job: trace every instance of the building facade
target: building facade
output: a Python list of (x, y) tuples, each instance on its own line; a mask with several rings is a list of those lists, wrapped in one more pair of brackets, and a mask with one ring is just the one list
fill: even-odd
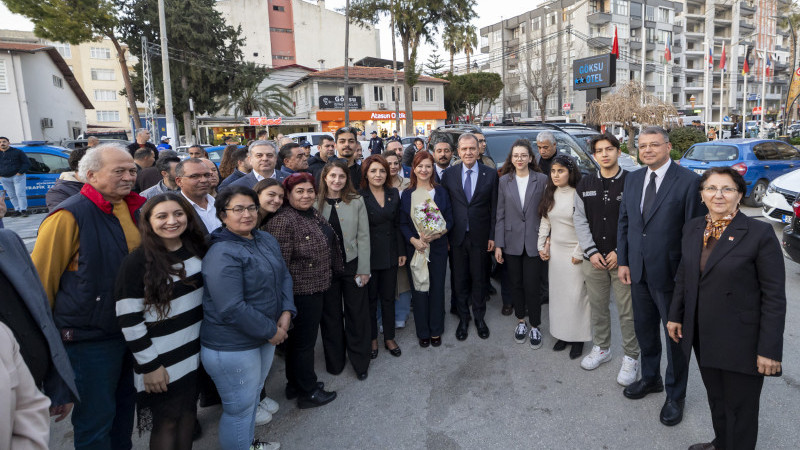
[(39, 44), (0, 42), (0, 125), (0, 134), (9, 138), (11, 142), (34, 141), (44, 141), (59, 142), (63, 139), (74, 139), (86, 129), (86, 110), (94, 107), (55, 47)]

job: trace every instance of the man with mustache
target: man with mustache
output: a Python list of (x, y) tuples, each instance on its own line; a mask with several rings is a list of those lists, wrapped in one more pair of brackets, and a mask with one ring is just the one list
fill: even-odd
[(202, 159), (194, 158), (190, 158), (178, 163), (175, 169), (175, 181), (181, 193), (192, 206), (204, 225), (208, 234), (222, 225), (216, 215), (215, 202), (214, 197), (210, 195), (213, 188), (212, 181), (215, 175)]

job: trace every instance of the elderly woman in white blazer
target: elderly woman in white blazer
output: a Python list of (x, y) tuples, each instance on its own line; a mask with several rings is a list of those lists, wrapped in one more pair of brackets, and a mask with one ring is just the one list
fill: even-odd
[[(541, 198), (547, 184), (547, 176), (540, 172), (530, 142), (525, 139), (515, 141), (502, 168), (499, 181), (495, 231), (495, 257), (498, 262), (507, 264), (508, 278), (511, 288), (515, 314), (518, 320), (514, 335), (517, 344), (528, 342), (533, 349), (541, 348), (542, 338), (539, 328), (541, 321), (541, 303), (540, 282), (543, 263), (539, 255), (537, 245), (540, 221), (538, 209)], [(527, 313), (530, 327), (524, 322)]]

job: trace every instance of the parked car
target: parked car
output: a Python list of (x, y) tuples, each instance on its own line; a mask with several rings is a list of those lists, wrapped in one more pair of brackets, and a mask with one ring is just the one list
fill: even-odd
[[(86, 148), (88, 145), (88, 139), (80, 139), (66, 140), (66, 139), (61, 141), (60, 146), (68, 149), (73, 150), (80, 148)], [(112, 139), (103, 139), (99, 139), (100, 144), (117, 143), (127, 147), (131, 142), (126, 140)]]
[(680, 160), (679, 164), (700, 174), (704, 173), (707, 168), (719, 166), (729, 166), (738, 171), (744, 178), (747, 184), (747, 190), (744, 201), (748, 206), (761, 207), (763, 199), (767, 192), (767, 187), (771, 181), (782, 175), (800, 167), (800, 152), (794, 147), (782, 141), (759, 139), (726, 139), (728, 140), (697, 143), (690, 147)]
[(424, 143), (424, 147), (427, 148), (428, 144), (428, 138), (424, 136), (414, 136), (410, 137), (405, 137), (401, 138), (401, 142), (404, 148), (413, 143), (415, 139), (420, 138), (418, 139), (422, 139)]
[(291, 138), (294, 142), (299, 143), (306, 141), (311, 143), (311, 155), (315, 155), (318, 151), (318, 146), (320, 141), (323, 136), (329, 136), (332, 140), (334, 137), (334, 133), (330, 132), (304, 132), (300, 133), (294, 133), (286, 135), (286, 137)]
[[(63, 147), (52, 145), (44, 141), (26, 141), (19, 144), (12, 144), (12, 146), (24, 151), (30, 160), (31, 166), (27, 173), (26, 180), (26, 191), (29, 209), (36, 210), (46, 208), (45, 196), (47, 192), (55, 183), (62, 172), (70, 171), (68, 160), (70, 150)], [(8, 209), (13, 208), (10, 201), (6, 196), (6, 205)]]
[(796, 262), (800, 263), (800, 217), (800, 196), (792, 202), (792, 218), (790, 223), (784, 228), (782, 236), (782, 247), (785, 256)]
[[(562, 130), (573, 136), (584, 152), (591, 158), (594, 154), (589, 147), (589, 143), (593, 137), (602, 133), (584, 124), (576, 123), (560, 123), (555, 125)], [(623, 152), (618, 161), (621, 168), (626, 171), (633, 171), (641, 168), (640, 164), (631, 156)]]
[(790, 223), (792, 219), (793, 211), (792, 205), (800, 192), (800, 169), (774, 179), (768, 186), (766, 194), (763, 199), (762, 215), (768, 219), (773, 221), (785, 223)]
[[(213, 162), (218, 166), (220, 165), (224, 152), (226, 145), (220, 146), (206, 147), (205, 149), (208, 154), (209, 160)], [(246, 148), (246, 146), (242, 145), (238, 145), (238, 148)]]
[(440, 127), (432, 132), (429, 140), (434, 143), (440, 139), (445, 139), (451, 143), (455, 149), (458, 138), (461, 134), (469, 132), (482, 132), (486, 138), (487, 144), (487, 154), (497, 163), (498, 169), (503, 165), (513, 143), (518, 139), (524, 138), (530, 141), (538, 161), (539, 157), (535, 143), (537, 135), (541, 132), (546, 131), (552, 132), (556, 139), (556, 144), (560, 153), (566, 154), (575, 158), (581, 171), (585, 174), (594, 174), (598, 169), (596, 162), (585, 153), (576, 139), (556, 126), (549, 124), (527, 124), (518, 126), (500, 126), (479, 128), (471, 125), (448, 125)]

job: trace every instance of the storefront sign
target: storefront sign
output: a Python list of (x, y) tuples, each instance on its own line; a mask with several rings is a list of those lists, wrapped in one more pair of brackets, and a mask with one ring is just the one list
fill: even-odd
[[(396, 113), (391, 111), (350, 111), (350, 120), (396, 120)], [(413, 116), (414, 120), (444, 120), (448, 117), (446, 111), (435, 111), (423, 110), (413, 112)], [(316, 116), (317, 120), (322, 122), (333, 121), (344, 121), (344, 111), (317, 111)], [(406, 117), (405, 112), (400, 112), (400, 119), (404, 121)]]
[(610, 54), (607, 54), (575, 60), (573, 64), (573, 90), (583, 90), (608, 87), (615, 85), (616, 69), (616, 58)]
[[(396, 112), (386, 113), (382, 113), (372, 112), (370, 116), (370, 120), (392, 120), (396, 119)], [(400, 112), (400, 119), (405, 119), (405, 112)]]
[[(345, 96), (319, 96), (319, 109), (343, 109), (345, 104)], [(359, 96), (349, 96), (349, 108), (360, 109), (362, 108), (362, 98)]]
[(263, 117), (249, 117), (249, 126), (276, 126), (282, 124), (282, 118), (280, 117), (275, 118)]

